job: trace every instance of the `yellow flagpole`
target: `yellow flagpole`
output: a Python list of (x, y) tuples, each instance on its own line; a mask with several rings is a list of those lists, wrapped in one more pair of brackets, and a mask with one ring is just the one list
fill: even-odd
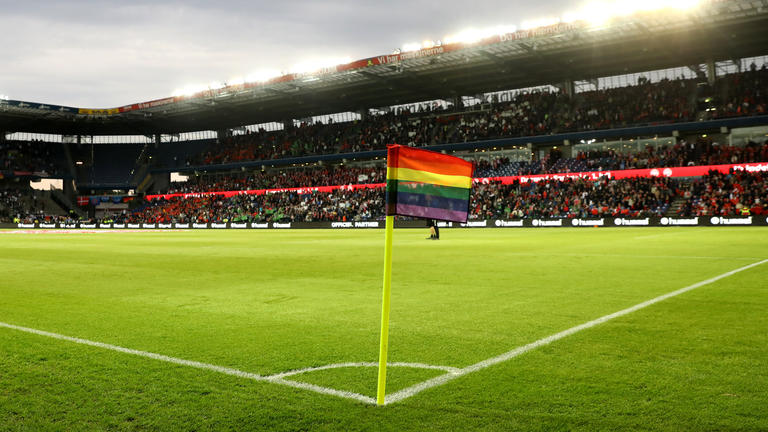
[(394, 216), (386, 216), (385, 233), (385, 245), (384, 268), (383, 283), (381, 328), (378, 377), (377, 398), (377, 405), (383, 405), (385, 400), (386, 372), (388, 344), (388, 333), (390, 304), (391, 282), (392, 254), (392, 241), (394, 220)]

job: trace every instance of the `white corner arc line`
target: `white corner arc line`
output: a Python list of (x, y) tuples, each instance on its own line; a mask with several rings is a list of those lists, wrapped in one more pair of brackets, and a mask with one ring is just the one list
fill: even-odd
[[(326, 365), (315, 367), (310, 367), (283, 372), (272, 375), (265, 376), (265, 378), (274, 379), (279, 379), (311, 372), (332, 369), (352, 367), (377, 367), (380, 365), (375, 362), (346, 362)], [(461, 372), (459, 368), (448, 366), (432, 365), (420, 363), (394, 362), (386, 364), (390, 367), (400, 367), (424, 369), (439, 370), (452, 374)]]
[(311, 391), (322, 394), (331, 395), (349, 399), (357, 400), (364, 403), (375, 405), (377, 401), (373, 398), (357, 393), (348, 391), (344, 391), (303, 382), (292, 381), (280, 378), (269, 378), (263, 380), (268, 382), (292, 387)]
[(613, 313), (587, 322), (514, 349), (499, 355), (462, 368), (456, 373), (442, 375), (401, 390), (387, 396), (385, 404), (392, 404), (413, 396), (425, 390), (439, 386), (460, 377), (509, 360), (532, 350), (551, 343), (584, 330), (639, 310), (665, 300), (720, 280), (768, 262), (768, 259), (762, 260), (693, 284)]

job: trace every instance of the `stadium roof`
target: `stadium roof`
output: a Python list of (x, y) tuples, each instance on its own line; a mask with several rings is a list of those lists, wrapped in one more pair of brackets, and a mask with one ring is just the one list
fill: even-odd
[(245, 83), (204, 91), (191, 96), (178, 96), (110, 109), (87, 109), (18, 101), (0, 101), (0, 131), (73, 135), (147, 135), (224, 129), (248, 125), (430, 100), (580, 80), (716, 61), (731, 60), (768, 54), (768, 0), (713, 0), (685, 13), (647, 13), (616, 19), (605, 25), (591, 25), (585, 22), (563, 23), (490, 37), (472, 44), (452, 43), (410, 52), (373, 57), (308, 73), (286, 75), (261, 83)]

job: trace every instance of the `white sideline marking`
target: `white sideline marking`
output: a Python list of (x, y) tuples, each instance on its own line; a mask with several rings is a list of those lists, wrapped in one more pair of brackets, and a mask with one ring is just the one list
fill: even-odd
[(551, 343), (581, 331), (631, 313), (649, 306), (714, 282), (768, 262), (768, 259), (765, 259), (688, 286), (643, 302), (636, 305), (568, 329), (512, 350), (492, 358), (487, 359), (469, 366), (465, 367), (454, 373), (439, 376), (401, 390), (386, 396), (386, 404), (391, 404), (413, 396), (425, 390), (442, 385), (454, 379), (489, 367), (509, 360), (532, 350)]
[(726, 260), (750, 260), (761, 259), (758, 257), (739, 257), (717, 256), (700, 256), (678, 255), (638, 255), (616, 254), (575, 253), (532, 253), (521, 252), (517, 253), (510, 253), (507, 255), (522, 256), (552, 256), (575, 257), (603, 257), (626, 258), (668, 259), (703, 259)]
[[(486, 360), (461, 368), (414, 363), (392, 362), (388, 366), (444, 370), (446, 374), (430, 379), (386, 396), (386, 405), (393, 404), (413, 396), (425, 390), (445, 384), (454, 379), (489, 367), (509, 360), (534, 349), (548, 344), (594, 326), (625, 315), (670, 298), (712, 283), (737, 273), (768, 262), (768, 258), (657, 297), (628, 308), (596, 319), (560, 332)], [(118, 346), (0, 322), (0, 327), (71, 342), (138, 356), (175, 364), (263, 382), (267, 382), (339, 397), (355, 400), (372, 405), (376, 405), (376, 400), (372, 397), (349, 391), (344, 391), (302, 382), (292, 381), (284, 378), (313, 371), (347, 367), (376, 367), (379, 363), (367, 362), (352, 362), (305, 368), (266, 376), (230, 368), (143, 351)]]

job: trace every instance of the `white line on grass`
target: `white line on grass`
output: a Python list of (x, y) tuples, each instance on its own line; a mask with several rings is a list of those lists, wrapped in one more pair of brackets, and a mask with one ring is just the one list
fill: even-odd
[(602, 257), (625, 258), (636, 258), (659, 259), (702, 259), (725, 260), (750, 260), (761, 259), (758, 257), (739, 257), (717, 256), (699, 256), (677, 255), (637, 255), (615, 254), (576, 253), (547, 253), (543, 252), (539, 253), (534, 253), (521, 252), (517, 253), (509, 253), (506, 255), (523, 256), (540, 256), (585, 257)]
[(157, 360), (174, 364), (212, 371), (228, 375), (259, 381), (269, 382), (312, 391), (319, 393), (357, 400), (366, 403), (375, 404), (375, 399), (361, 394), (328, 388), (306, 383), (287, 380), (280, 377), (264, 376), (231, 368), (177, 358), (149, 352), (131, 349), (123, 347), (59, 334), (0, 322), (1, 327), (52, 338), (100, 348), (138, 356)]
[[(766, 259), (722, 274), (641, 303), (626, 309), (593, 320), (504, 353), (463, 368), (412, 363), (392, 362), (388, 366), (419, 368), (447, 371), (446, 374), (433, 378), (388, 395), (385, 404), (395, 403), (413, 396), (425, 390), (442, 385), (454, 379), (489, 367), (509, 360), (527, 352), (605, 322), (628, 314), (662, 301), (768, 262)], [(371, 362), (341, 363), (301, 369), (265, 376), (240, 370), (143, 351), (118, 346), (0, 322), (0, 327), (71, 342), (162, 361), (166, 362), (253, 380), (272, 383), (354, 400), (369, 404), (377, 404), (374, 398), (357, 393), (319, 386), (312, 384), (284, 379), (287, 377), (314, 371), (346, 367), (374, 367), (379, 364)]]
[[(211, 371), (242, 378), (273, 383), (359, 401), (375, 405), (375, 399), (358, 393), (339, 390), (307, 383), (288, 380), (287, 377), (322, 370), (349, 367), (377, 367), (378, 363), (369, 362), (341, 363), (300, 369), (266, 376), (230, 368), (153, 353), (59, 334), (31, 328), (0, 322), (1, 327), (52, 338), (143, 357), (189, 367)], [(457, 373), (460, 369), (447, 366), (439, 366), (416, 363), (392, 362), (388, 366), (440, 370), (450, 374)]]
[(614, 313), (607, 315), (560, 332), (512, 350), (492, 358), (487, 359), (461, 369), (457, 372), (436, 377), (396, 392), (386, 397), (386, 404), (392, 404), (413, 396), (425, 390), (442, 385), (454, 379), (489, 367), (509, 360), (534, 349), (541, 347), (581, 331), (631, 313), (657, 303), (733, 275), (768, 262), (768, 258), (722, 274), (646, 301)]
[[(378, 367), (380, 364), (373, 362), (350, 362), (346, 363), (331, 364), (317, 367), (311, 367), (293, 370), (272, 375), (269, 375), (268, 378), (278, 379), (310, 372), (331, 369), (350, 367)], [(461, 370), (455, 367), (431, 365), (419, 363), (391, 362), (386, 365), (394, 367), (403, 367), (424, 369), (441, 370), (450, 373), (457, 373)]]

